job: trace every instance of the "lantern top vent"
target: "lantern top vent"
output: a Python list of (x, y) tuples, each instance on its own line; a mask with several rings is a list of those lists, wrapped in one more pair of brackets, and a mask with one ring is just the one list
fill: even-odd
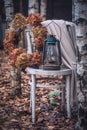
[(49, 35), (47, 39), (46, 38), (47, 41), (45, 42), (50, 43), (56, 43), (57, 40), (56, 39), (53, 35)]

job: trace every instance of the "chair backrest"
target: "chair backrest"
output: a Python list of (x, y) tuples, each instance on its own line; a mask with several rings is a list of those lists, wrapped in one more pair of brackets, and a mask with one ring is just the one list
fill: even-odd
[(27, 51), (28, 54), (33, 52), (33, 34), (31, 30), (32, 28), (29, 24), (26, 29), (24, 31), (24, 38), (25, 44)]

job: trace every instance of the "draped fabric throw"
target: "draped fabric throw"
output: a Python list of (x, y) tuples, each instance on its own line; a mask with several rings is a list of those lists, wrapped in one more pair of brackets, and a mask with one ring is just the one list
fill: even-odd
[(54, 35), (60, 42), (62, 55), (62, 60), (64, 65), (65, 65), (72, 70), (71, 83), (71, 104), (72, 106), (75, 102), (76, 104), (77, 99), (76, 92), (76, 38), (75, 31), (75, 27), (74, 23), (65, 21), (63, 20), (47, 20), (43, 22), (42, 21), (43, 26), (46, 26), (48, 31), (48, 34)]

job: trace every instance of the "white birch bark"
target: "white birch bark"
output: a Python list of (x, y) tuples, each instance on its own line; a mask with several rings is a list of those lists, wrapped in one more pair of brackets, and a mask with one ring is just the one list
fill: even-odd
[(4, 0), (5, 11), (6, 17), (7, 26), (9, 26), (9, 24), (12, 20), (13, 19), (13, 15), (14, 9), (13, 8), (13, 4), (12, 0)]
[(75, 13), (73, 18), (76, 23), (76, 31), (77, 41), (78, 53), (79, 51), (78, 56), (77, 70), (78, 78), (77, 85), (78, 99), (79, 103), (78, 101), (78, 121), (76, 125), (76, 130), (86, 130), (87, 126), (87, 1), (85, 0), (74, 0), (73, 11)]
[(28, 14), (34, 13), (38, 13), (38, 4), (37, 0), (28, 0)]
[[(37, 0), (28, 0), (28, 14), (35, 13), (39, 13), (39, 8), (38, 5), (39, 7), (38, 3), (39, 4)], [(46, 12), (47, 0), (41, 0), (40, 13), (40, 14), (43, 18), (44, 21), (46, 18)]]
[[(86, 72), (87, 70), (87, 2), (80, 2), (76, 0), (75, 1), (75, 5), (74, 3), (75, 7), (75, 14), (76, 28), (77, 42), (78, 49), (79, 51), (79, 58), (77, 68), (77, 73), (79, 76), (84, 78), (84, 72)], [(78, 86), (79, 88), (79, 83)], [(86, 87), (86, 84), (85, 85)]]
[(46, 10), (47, 4), (47, 0), (41, 0), (41, 15), (43, 18), (43, 20), (46, 20)]
[(15, 97), (17, 95), (20, 96), (21, 94), (21, 70), (14, 67), (11, 67), (10, 69), (11, 83), (12, 93)]

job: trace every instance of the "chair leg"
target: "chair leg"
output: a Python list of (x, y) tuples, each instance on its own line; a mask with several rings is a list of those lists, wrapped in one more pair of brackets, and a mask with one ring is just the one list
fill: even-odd
[(30, 109), (32, 106), (31, 95), (31, 89), (30, 92)]
[(70, 117), (71, 117), (71, 112), (70, 99), (70, 76), (66, 76), (66, 98), (67, 110), (67, 116)]
[(63, 105), (65, 105), (65, 87), (62, 87), (62, 99), (61, 100)]
[(35, 75), (31, 75), (32, 81), (31, 92), (31, 96), (32, 108), (32, 122), (35, 123), (35, 94), (36, 82)]
[[(30, 109), (32, 105), (31, 96), (31, 84), (30, 86)], [(30, 79), (31, 81), (31, 76)]]

